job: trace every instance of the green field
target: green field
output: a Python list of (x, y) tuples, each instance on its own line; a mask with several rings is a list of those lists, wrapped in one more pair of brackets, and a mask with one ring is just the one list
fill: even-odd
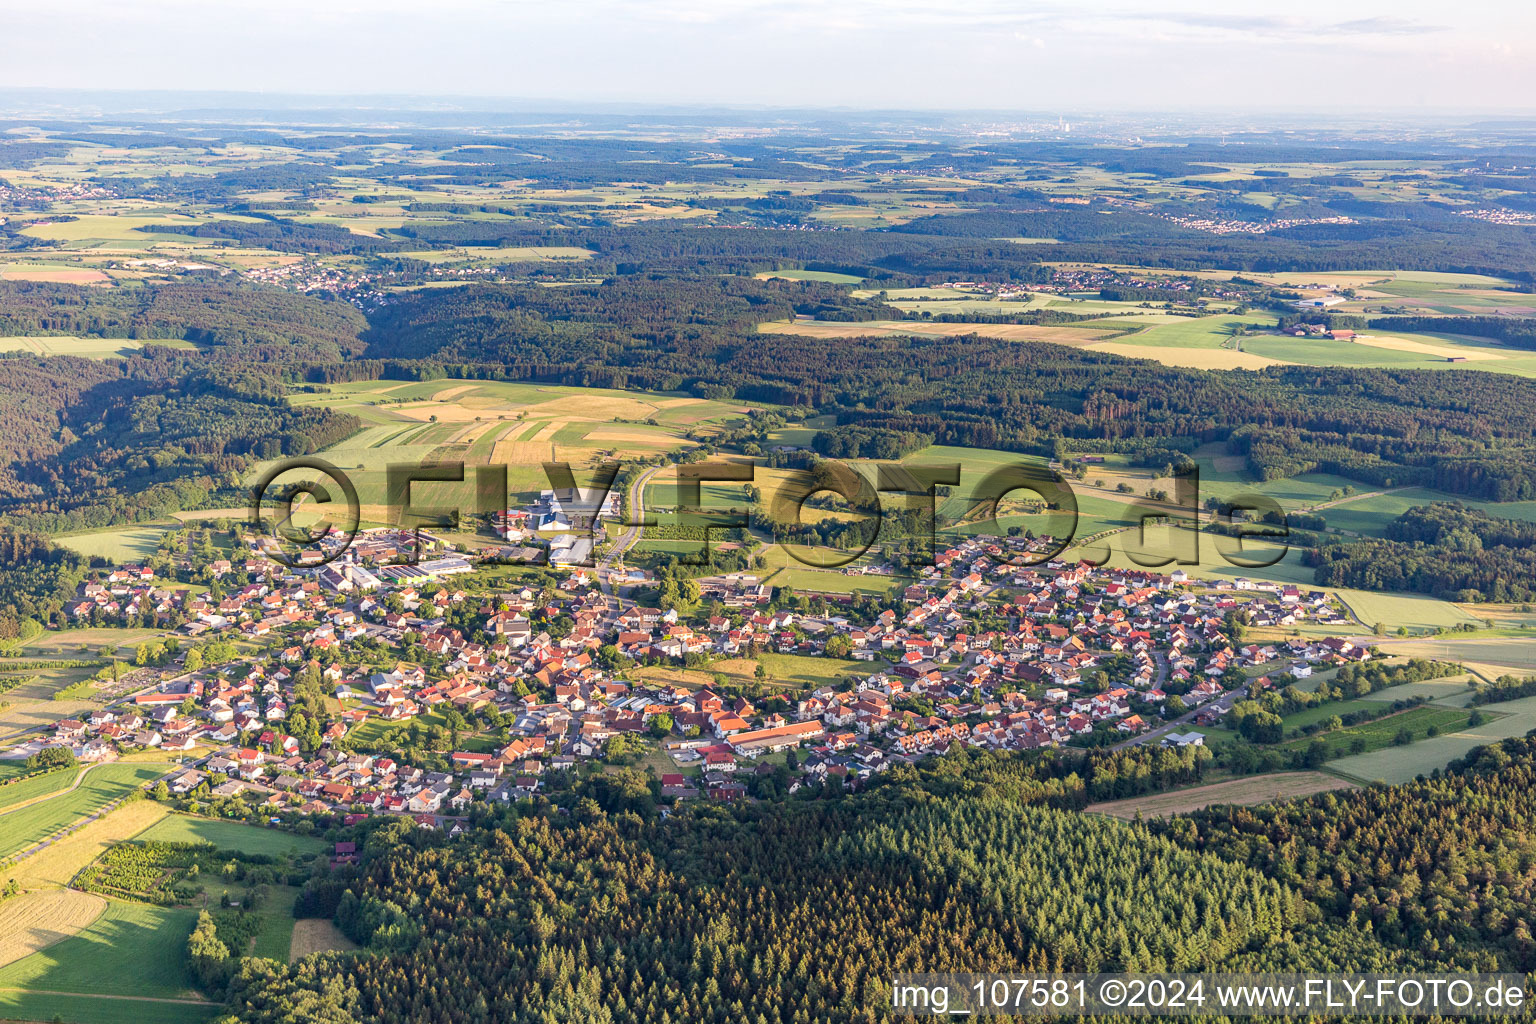
[[(1393, 746), (1393, 739), (1404, 729), (1409, 730), (1415, 741), (1426, 739), (1430, 728), (1435, 728), (1439, 734), (1452, 734), (1466, 728), (1470, 712), (1462, 709), (1422, 706), (1371, 722), (1293, 740), (1285, 745), (1294, 749), (1306, 747), (1321, 738), (1331, 753), (1347, 750), (1354, 739), (1365, 739), (1367, 753)], [(1485, 714), (1485, 717), (1492, 718), (1494, 714)]]
[[(1389, 746), (1363, 754), (1346, 757), (1327, 763), (1327, 770), (1361, 781), (1405, 782), (1463, 756), (1471, 749), (1503, 739), (1522, 736), (1536, 727), (1536, 698), (1524, 698), (1519, 700), (1485, 705), (1479, 708), (1487, 719), (1482, 725), (1446, 732), (1432, 738), (1425, 738), (1405, 747)], [(1465, 717), (1466, 711), (1452, 711)]]
[[(1463, 338), (1443, 334), (1379, 335), (1386, 342), (1407, 344), (1400, 349), (1359, 342), (1343, 342), (1324, 339), (1265, 336), (1243, 339), (1242, 351), (1285, 362), (1319, 366), (1374, 367), (1393, 369), (1468, 370), (1502, 373), (1528, 377), (1536, 376), (1536, 353), (1496, 346), (1490, 343), (1480, 345)], [(1464, 362), (1448, 362), (1448, 355), (1463, 356)]]
[[(186, 942), (198, 917), (194, 910), (112, 900), (88, 929), (0, 969), (0, 996), (16, 996), (9, 989), (101, 995), (141, 996), (151, 999), (196, 998), (186, 964)], [(146, 1003), (133, 1007), (137, 1021), (159, 1021), (161, 1007), (175, 1007), (179, 1004)], [(81, 999), (80, 1007), (102, 1006), (107, 1010), (116, 1009), (108, 999)], [(89, 1024), (98, 1018), (79, 1018)]]
[(21, 1021), (63, 1021), (72, 1024), (202, 1024), (225, 1010), (221, 1005), (201, 1001), (125, 1000), (78, 994), (61, 994), (54, 991), (34, 992), (18, 989), (0, 989), (0, 1018)]
[(77, 789), (0, 815), (0, 860), (6, 859), (163, 774), (167, 768), (166, 764), (151, 762), (119, 762), (92, 768)]
[(1536, 522), (1536, 501), (1506, 502), (1486, 502), (1425, 488), (1403, 488), (1342, 502), (1321, 511), (1330, 528), (1369, 537), (1380, 536), (1390, 522), (1412, 507), (1429, 503), (1455, 501), (1483, 510), (1491, 515), (1528, 522)]
[(1234, 329), (1242, 327), (1268, 327), (1275, 323), (1275, 317), (1259, 314), (1240, 315), (1232, 314), (1220, 314), (1213, 316), (1186, 318), (1152, 327), (1119, 340), (1125, 344), (1143, 347), (1161, 347), (1218, 349), (1231, 347)]
[(1371, 627), (1380, 622), (1389, 634), (1402, 626), (1414, 631), (1453, 627), (1464, 624), (1481, 625), (1480, 621), (1454, 604), (1427, 596), (1383, 593), (1341, 589), (1336, 593), (1362, 622)]
[(862, 675), (874, 670), (873, 663), (770, 652), (765, 652), (756, 659), (762, 664), (771, 680), (809, 684), (816, 686), (840, 683), (850, 674)]
[(293, 853), (306, 857), (322, 852), (328, 847), (324, 841), (316, 837), (300, 836), (278, 830), (238, 822), (198, 817), (177, 813), (164, 818), (136, 838), (145, 841), (178, 842), (208, 842), (221, 849), (275, 856), (282, 856)]
[(0, 812), (9, 807), (36, 798), (59, 792), (67, 788), (79, 774), (79, 767), (49, 772), (28, 778), (11, 785), (0, 786)]
[(141, 561), (156, 552), (166, 532), (165, 528), (137, 526), (113, 528), (99, 531), (62, 536), (55, 538), (58, 544), (87, 557), (100, 557), (119, 565)]

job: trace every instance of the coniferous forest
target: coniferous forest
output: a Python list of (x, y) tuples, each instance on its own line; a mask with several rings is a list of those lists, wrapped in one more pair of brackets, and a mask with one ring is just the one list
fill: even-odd
[(904, 971), (1527, 971), (1536, 963), (1527, 904), (1536, 861), (1531, 830), (1536, 741), (1509, 739), (1418, 783), (1329, 794), (1257, 809), (1212, 810), (1149, 824), (1120, 822), (1067, 810), (1073, 783), (1006, 756), (954, 753), (934, 767), (896, 769), (867, 791), (736, 807), (698, 806), (662, 819), (642, 782), (617, 782), (580, 797), (568, 814), (528, 805), (484, 817), (457, 840), (394, 823), (378, 825), (362, 844), (362, 863), (309, 883), (299, 913), (333, 917), (366, 955), (330, 954), (290, 967), (248, 959), (228, 984), (236, 1019), (249, 1022), (649, 1020), (654, 1021), (887, 1020), (890, 975)]

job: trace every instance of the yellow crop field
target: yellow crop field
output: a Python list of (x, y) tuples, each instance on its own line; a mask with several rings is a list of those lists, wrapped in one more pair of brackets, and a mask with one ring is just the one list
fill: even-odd
[(136, 800), (123, 805), (53, 844), (7, 868), (5, 872), (6, 877), (15, 879), (20, 887), (27, 890), (66, 886), (75, 875), (99, 856), (112, 844), (133, 837), (170, 813), (165, 806), (148, 800)]
[(288, 959), (293, 962), (309, 954), (333, 950), (342, 951), (357, 949), (356, 944), (346, 937), (329, 919), (299, 919), (294, 924)]
[(11, 963), (79, 932), (98, 918), (108, 903), (102, 897), (70, 889), (60, 889), (25, 893), (0, 903), (0, 967)]
[(489, 460), (491, 465), (518, 465), (542, 463), (551, 459), (552, 450), (550, 445), (531, 441), (497, 441), (493, 449)]
[(1290, 772), (1257, 776), (1122, 800), (1090, 804), (1086, 810), (1130, 820), (1139, 812), (1144, 818), (1186, 813), (1214, 805), (1251, 805), (1312, 795), (1320, 792), (1353, 787), (1353, 783), (1339, 777), (1318, 772)]

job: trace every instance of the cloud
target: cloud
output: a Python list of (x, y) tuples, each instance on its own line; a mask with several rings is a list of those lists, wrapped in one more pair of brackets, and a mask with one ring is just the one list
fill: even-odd
[(1448, 26), (1432, 25), (1391, 17), (1374, 17), (1338, 23), (1331, 28), (1334, 32), (1380, 35), (1414, 35), (1448, 31)]

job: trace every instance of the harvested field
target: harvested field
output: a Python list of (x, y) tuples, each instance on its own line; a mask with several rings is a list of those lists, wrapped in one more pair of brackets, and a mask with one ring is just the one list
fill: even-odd
[(13, 268), (0, 272), (0, 279), (40, 282), (78, 284), (111, 284), (111, 278), (101, 271), (92, 269), (33, 269)]
[(624, 397), (595, 394), (590, 396), (582, 395), (567, 395), (537, 405), (536, 414), (541, 417), (546, 416), (580, 420), (611, 420), (616, 417), (627, 419), (643, 419), (654, 414), (656, 406), (652, 403)]
[(550, 444), (528, 441), (497, 441), (488, 460), (493, 465), (509, 465), (540, 464), (551, 459), (552, 452)]
[(1363, 335), (1356, 335), (1355, 344), (1388, 350), (1423, 354), (1440, 357), (1459, 356), (1469, 361), (1498, 360), (1505, 357), (1498, 352), (1469, 346), (1438, 345), (1399, 337)]
[(11, 963), (77, 933), (92, 923), (105, 909), (107, 902), (102, 897), (70, 889), (61, 889), (25, 893), (0, 903), (0, 966)]
[(357, 945), (345, 936), (329, 919), (300, 919), (294, 923), (288, 961), (293, 962), (308, 954), (329, 951), (345, 951), (357, 949)]
[(534, 434), (529, 440), (534, 442), (547, 441), (553, 438), (566, 424), (558, 420), (547, 423)]
[(593, 442), (621, 442), (667, 448), (673, 447), (679, 443), (678, 439), (656, 433), (637, 430), (613, 429), (596, 429), (587, 434), (585, 440)]
[(1251, 805), (1306, 796), (1322, 792), (1353, 787), (1354, 783), (1320, 772), (1289, 772), (1249, 777), (1169, 792), (1089, 805), (1086, 810), (1129, 820), (1139, 811), (1143, 817), (1159, 817), (1188, 812), (1219, 804)]

